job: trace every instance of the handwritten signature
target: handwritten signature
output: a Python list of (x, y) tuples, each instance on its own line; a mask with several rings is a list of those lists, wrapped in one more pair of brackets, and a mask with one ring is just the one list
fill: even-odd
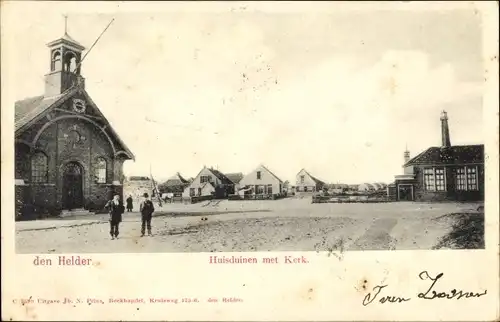
[[(445, 299), (449, 300), (454, 299), (459, 300), (463, 298), (477, 298), (487, 294), (487, 289), (480, 293), (476, 293), (468, 291), (453, 289), (448, 292), (438, 291), (434, 289), (438, 280), (444, 276), (444, 273), (440, 273), (433, 278), (427, 271), (423, 271), (418, 275), (421, 280), (428, 280), (432, 281), (427, 291), (418, 293), (417, 298), (426, 300), (441, 299)], [(410, 297), (397, 296), (381, 294), (382, 292), (388, 285), (376, 285), (364, 298), (362, 304), (365, 306), (369, 305), (377, 299), (379, 303), (400, 303), (410, 301)]]

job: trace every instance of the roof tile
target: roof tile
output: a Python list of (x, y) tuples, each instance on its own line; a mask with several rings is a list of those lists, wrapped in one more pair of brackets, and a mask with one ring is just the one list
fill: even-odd
[(424, 151), (407, 162), (404, 166), (423, 164), (456, 164), (479, 163), (484, 163), (484, 145), (456, 145), (449, 148), (431, 147)]

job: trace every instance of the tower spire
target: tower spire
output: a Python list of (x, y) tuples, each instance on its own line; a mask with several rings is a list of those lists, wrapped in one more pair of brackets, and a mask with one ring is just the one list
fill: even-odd
[(65, 23), (64, 34), (67, 35), (67, 27), (68, 15), (66, 14), (67, 15), (63, 15), (64, 19), (65, 19)]
[(407, 144), (405, 144), (404, 159), (404, 163), (405, 165), (408, 161), (409, 163), (410, 157), (410, 152), (408, 150)]

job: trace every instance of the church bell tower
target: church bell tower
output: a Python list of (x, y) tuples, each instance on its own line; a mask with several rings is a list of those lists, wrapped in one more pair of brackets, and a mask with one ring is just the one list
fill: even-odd
[(84, 85), (84, 80), (81, 76), (81, 65), (82, 53), (86, 48), (69, 36), (67, 32), (67, 17), (65, 17), (65, 32), (62, 37), (47, 44), (47, 45), (50, 50), (50, 72), (45, 77), (45, 97), (49, 97), (58, 95), (64, 92), (70, 88), (77, 85), (83, 87)]

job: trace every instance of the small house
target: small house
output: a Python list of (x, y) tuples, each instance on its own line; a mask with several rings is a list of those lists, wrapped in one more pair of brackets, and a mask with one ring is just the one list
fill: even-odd
[(184, 190), (182, 194), (182, 198), (201, 197), (207, 197), (212, 196), (217, 199), (225, 198), (234, 193), (234, 183), (221, 172), (213, 168), (204, 167), (193, 180)]
[(296, 193), (310, 193), (322, 191), (326, 184), (321, 180), (313, 176), (304, 169), (302, 169), (296, 176)]
[(273, 199), (282, 196), (284, 182), (266, 167), (263, 165), (259, 165), (258, 167), (244, 177), (240, 182), (239, 195), (248, 198), (252, 198), (261, 199), (268, 198)]
[(170, 195), (174, 197), (180, 197), (185, 189), (189, 184), (188, 180), (185, 179), (181, 174), (177, 172), (176, 174), (169, 178), (164, 182), (158, 185), (158, 189), (162, 194), (166, 194)]

